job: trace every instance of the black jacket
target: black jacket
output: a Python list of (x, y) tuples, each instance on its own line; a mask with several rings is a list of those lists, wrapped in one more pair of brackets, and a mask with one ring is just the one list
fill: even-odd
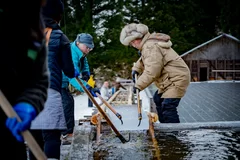
[(51, 31), (50, 39), (48, 45), (48, 67), (50, 71), (50, 88), (51, 88), (61, 93), (62, 75), (62, 71), (63, 71), (65, 75), (71, 78), (75, 77), (74, 76), (74, 68), (71, 55), (70, 42), (66, 36), (60, 29), (60, 28), (56, 22), (51, 19), (45, 17), (44, 21), (47, 28), (48, 27), (52, 28), (52, 33)]
[[(12, 106), (19, 102), (25, 102), (29, 103), (34, 106), (38, 113), (42, 110), (45, 102), (47, 98), (47, 89), (49, 85), (49, 73), (47, 67), (47, 53), (45, 45), (40, 45), (39, 52), (32, 52), (33, 46), (33, 42), (29, 41), (28, 36), (26, 36), (26, 32), (18, 34), (19, 37), (19, 41), (13, 41), (12, 38), (15, 35), (11, 33), (2, 36), (0, 40), (1, 51), (0, 54), (0, 88), (3, 93)], [(0, 121), (5, 123), (6, 116), (0, 108)], [(39, 42), (39, 44), (43, 44), (45, 42)], [(27, 46), (26, 43), (30, 43)]]

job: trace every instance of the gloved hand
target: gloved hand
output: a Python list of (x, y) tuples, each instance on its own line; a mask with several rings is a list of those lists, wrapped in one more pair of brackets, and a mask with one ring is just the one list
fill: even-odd
[(137, 93), (137, 89), (139, 94), (140, 90), (141, 89), (139, 89), (134, 86), (133, 87), (133, 93), (136, 94)]
[(91, 93), (93, 97), (97, 97), (96, 92), (99, 94), (100, 94), (100, 90), (97, 88), (92, 88), (91, 86), (87, 85), (86, 86), (86, 87), (90, 93)]
[(20, 142), (24, 142), (24, 140), (21, 134), (21, 132), (22, 132), (30, 128), (32, 120), (36, 117), (37, 114), (35, 109), (31, 104), (23, 102), (19, 102), (21, 103), (16, 104), (13, 108), (18, 115), (21, 120), (19, 123), (16, 117), (8, 118), (7, 119), (5, 124), (7, 128), (11, 131), (14, 137)]
[(76, 68), (75, 71), (74, 77), (79, 77), (80, 74), (78, 70)]
[(137, 71), (133, 70), (132, 71), (132, 79), (135, 84), (136, 79), (135, 81), (135, 75), (136, 73), (138, 77), (139, 73)]
[(82, 72), (82, 78), (81, 79), (85, 80), (83, 81), (88, 81), (90, 77), (90, 73), (88, 72)]

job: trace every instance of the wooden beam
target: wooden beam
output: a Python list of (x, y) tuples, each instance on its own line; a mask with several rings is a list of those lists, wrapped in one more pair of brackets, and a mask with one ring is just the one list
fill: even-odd
[(189, 63), (191, 64), (189, 64), (190, 72), (191, 74), (192, 72), (192, 61), (191, 59)]
[(237, 73), (235, 72), (240, 72), (240, 70), (212, 70), (212, 72), (232, 72)]
[[(232, 61), (233, 68), (231, 69), (235, 70), (235, 60)], [(233, 75), (233, 79), (235, 79), (235, 75), (237, 75), (235, 73), (237, 72), (234, 72)]]
[(132, 100), (133, 90), (132, 92), (132, 87), (130, 87), (129, 90), (128, 105), (132, 105), (133, 101)]
[[(217, 60), (215, 60), (215, 66), (216, 70), (218, 68), (217, 64), (218, 66)], [(215, 74), (215, 80), (217, 80), (217, 71)], [(213, 73), (213, 70), (212, 71)]]
[[(226, 70), (226, 60), (224, 60), (224, 70)], [(226, 72), (224, 72), (224, 77), (222, 78), (226, 79)]]
[(97, 114), (97, 132), (96, 139), (96, 143), (99, 144), (101, 135), (101, 119), (102, 119), (100, 114)]
[(201, 61), (197, 60), (197, 81), (200, 81), (200, 62)]

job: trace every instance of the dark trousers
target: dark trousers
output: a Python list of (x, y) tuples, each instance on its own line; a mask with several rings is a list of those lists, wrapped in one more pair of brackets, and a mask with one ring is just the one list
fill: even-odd
[[(1, 139), (1, 146), (2, 146), (0, 150), (1, 159), (18, 160), (26, 160), (27, 158), (26, 146), (22, 141), (22, 143), (17, 141), (8, 128), (6, 128), (5, 123), (6, 120), (4, 115), (4, 118), (3, 116), (0, 112), (0, 115), (3, 117), (0, 117), (0, 134), (2, 138)], [(1, 113), (3, 111), (1, 110), (0, 110)]]
[(74, 121), (74, 99), (72, 95), (68, 89), (62, 89), (62, 101), (64, 112), (66, 122), (67, 126), (67, 130), (63, 131), (62, 135), (68, 134), (72, 134), (74, 129), (75, 122)]
[[(47, 158), (51, 158), (60, 159), (60, 150), (61, 142), (60, 138), (62, 130), (31, 130), (31, 134), (32, 134), (34, 138), (42, 149), (47, 157)], [(30, 150), (29, 155), (30, 160), (36, 160), (36, 159)]]
[(93, 105), (92, 101), (88, 98), (88, 107), (93, 107)]
[[(42, 130), (30, 130), (31, 133), (34, 138), (38, 144), (40, 148), (44, 151), (44, 143), (43, 139)], [(37, 160), (37, 159), (33, 154), (30, 149), (29, 151), (29, 159), (32, 160)]]
[(47, 157), (50, 158), (60, 159), (60, 153), (61, 139), (60, 141), (61, 134), (61, 130), (43, 130), (42, 133), (43, 133), (44, 147), (44, 151)]
[(180, 123), (178, 112), (177, 110), (177, 106), (178, 106), (181, 99), (182, 98), (161, 98), (162, 94), (158, 94), (158, 91), (156, 91), (154, 95), (153, 99), (156, 105), (156, 107), (158, 114), (159, 121), (162, 123)]

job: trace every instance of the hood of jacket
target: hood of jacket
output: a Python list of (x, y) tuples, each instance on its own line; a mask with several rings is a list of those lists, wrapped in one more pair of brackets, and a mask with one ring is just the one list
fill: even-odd
[(56, 30), (60, 29), (60, 27), (56, 21), (51, 18), (48, 18), (43, 16), (44, 21), (45, 25), (45, 27), (48, 27), (54, 29), (52, 30)]
[(161, 33), (153, 33), (151, 34), (149, 33), (145, 35), (141, 43), (141, 49), (142, 47), (145, 43), (158, 43), (158, 45), (164, 48), (170, 48), (172, 46), (172, 42), (169, 40), (171, 39), (169, 35)]
[(83, 52), (77, 47), (76, 42), (76, 41), (72, 42), (71, 43), (71, 50), (72, 50), (77, 53), (77, 54), (80, 58), (84, 56)]

